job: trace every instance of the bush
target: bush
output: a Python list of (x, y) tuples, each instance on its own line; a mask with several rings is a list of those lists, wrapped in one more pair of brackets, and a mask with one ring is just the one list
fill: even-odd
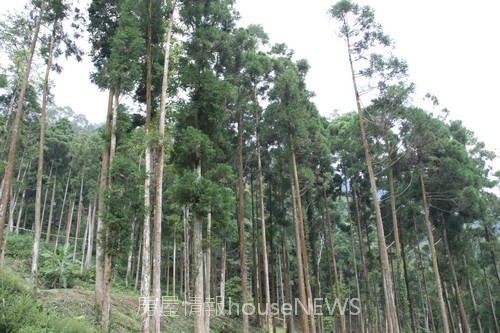
[(70, 250), (69, 243), (66, 243), (62, 250), (59, 247), (56, 252), (43, 252), (41, 255), (43, 259), (41, 262), (40, 275), (44, 284), (45, 285), (51, 288), (67, 288), (72, 286), (74, 282), (74, 279), (80, 277), (80, 265), (76, 262), (73, 261), (73, 254)]
[(32, 254), (33, 246), (33, 236), (30, 234), (23, 234), (17, 235), (14, 233), (9, 233), (8, 238), (6, 250), (5, 254), (13, 257), (22, 259), (31, 258)]
[(52, 332), (49, 328), (49, 317), (48, 312), (43, 306), (34, 301), (26, 287), (24, 287), (22, 280), (10, 271), (3, 269), (0, 272), (0, 314), (0, 332)]

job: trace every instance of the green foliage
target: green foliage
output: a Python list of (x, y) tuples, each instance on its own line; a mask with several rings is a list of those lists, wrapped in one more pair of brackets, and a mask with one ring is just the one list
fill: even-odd
[(32, 254), (32, 250), (33, 238), (31, 234), (23, 234), (17, 235), (11, 232), (8, 236), (7, 246), (5, 254), (19, 259), (30, 258)]
[(80, 333), (95, 332), (96, 330), (87, 323), (76, 318), (59, 318), (57, 314), (48, 309), (42, 304), (35, 300), (20, 278), (9, 270), (0, 268), (0, 331), (8, 333), (18, 333), (22, 332), (27, 333)]
[(51, 252), (45, 252), (41, 253), (42, 260), (41, 263), (39, 273), (43, 280), (44, 284), (51, 288), (70, 288), (74, 283), (74, 279), (80, 276), (80, 267), (79, 263), (73, 261), (73, 254), (70, 250), (70, 243), (66, 243), (62, 249), (58, 247), (55, 253)]

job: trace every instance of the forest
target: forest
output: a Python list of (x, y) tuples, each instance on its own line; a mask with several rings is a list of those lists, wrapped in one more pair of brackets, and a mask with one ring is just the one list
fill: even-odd
[[(413, 104), (417, 84), (409, 81), (407, 62), (397, 56), (397, 49), (370, 7), (347, 0), (332, 3), (328, 14), (346, 55), (355, 110), (343, 110), (328, 117), (321, 115), (305, 82), (311, 65), (283, 43), (273, 43), (262, 25), (239, 26), (235, 0), (91, 0), (87, 6), (73, 0), (30, 0), (23, 9), (0, 17), (0, 173), (2, 180), (0, 191), (0, 332), (121, 332), (117, 327), (128, 320), (115, 309), (124, 304), (115, 297), (133, 300), (137, 325), (121, 331), (162, 332), (334, 332), (443, 333), (500, 332), (497, 316), (500, 301), (499, 242), (500, 219), (499, 172), (491, 167), (496, 156), (462, 121), (453, 120), (434, 94), (426, 94), (429, 110)], [(110, 97), (100, 111), (107, 116), (104, 124), (93, 124), (67, 106), (55, 105), (52, 74), (64, 70), (59, 62), (66, 57), (82, 60), (84, 43), (90, 43), (93, 70), (88, 79)], [(86, 326), (70, 318), (62, 325), (65, 303), (48, 305), (40, 295), (72, 289), (92, 295)]]

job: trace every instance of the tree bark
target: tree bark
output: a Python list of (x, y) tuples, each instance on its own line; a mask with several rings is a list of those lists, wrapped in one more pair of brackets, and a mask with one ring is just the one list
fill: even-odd
[[(267, 247), (266, 227), (265, 216), (264, 196), (263, 185), (262, 165), (261, 156), (261, 149), (260, 144), (258, 127), (259, 121), (259, 113), (260, 112), (256, 111), (256, 131), (255, 129), (257, 158), (258, 174), (259, 200), (260, 215), (261, 229), (261, 236), (262, 256), (264, 272), (264, 285), (266, 301), (266, 324), (268, 332), (271, 332), (272, 328), (272, 324), (270, 312), (271, 300), (269, 284), (269, 269)], [(255, 102), (256, 100), (255, 96), (254, 98)]]
[[(247, 272), (245, 246), (245, 237), (244, 214), (244, 185), (243, 176), (244, 178), (243, 169), (243, 111), (240, 110), (238, 120), (238, 215), (239, 237), (240, 270), (242, 287), (242, 305), (246, 308), (246, 304), (248, 303)], [(246, 311), (242, 311), (243, 325), (243, 333), (249, 333), (249, 319)]]
[(371, 192), (376, 218), (377, 236), (379, 251), (379, 257), (382, 276), (382, 282), (384, 294), (384, 306), (387, 319), (388, 333), (399, 333), (399, 327), (395, 302), (395, 298), (392, 279), (390, 271), (389, 262), (385, 240), (385, 235), (379, 202), (378, 194), (378, 190), (372, 163), (372, 159), (365, 128), (364, 122), (363, 111), (357, 85), (353, 62), (349, 37), (347, 35), (348, 54), (353, 86), (355, 95), (358, 117), (360, 125), (361, 135), (369, 177), (371, 188)]
[(293, 222), (295, 241), (296, 245), (295, 247), (296, 251), (297, 269), (298, 280), (299, 288), (299, 299), (301, 304), (307, 308), (303, 309), (299, 304), (299, 321), (302, 333), (309, 333), (309, 326), (307, 310), (308, 302), (306, 292), (304, 273), (301, 242), (300, 235), (296, 201), (296, 192), (293, 181), (293, 176), (290, 177), (292, 196), (292, 200)]
[[(77, 260), (76, 259), (76, 252), (78, 241), (78, 237), (80, 229), (83, 205), (83, 189), (84, 171), (82, 171), (82, 176), (80, 192), (78, 205), (77, 212), (77, 217), (75, 235), (74, 250), (73, 257), (73, 261)], [(83, 246), (83, 242), (86, 240), (82, 240), (82, 248)]]
[[(482, 333), (483, 331), (479, 312), (476, 300), (472, 283), (467, 273), (466, 273), (468, 288), (469, 297), (470, 297), (473, 308), (474, 314), (473, 314), (477, 327), (477, 332)], [(464, 265), (467, 269), (467, 263), (465, 255), (462, 256), (462, 257)]]
[[(194, 304), (191, 305), (194, 313), (194, 333), (205, 333), (205, 322), (204, 318), (205, 314), (204, 309), (205, 304), (204, 299), (204, 289), (203, 276), (204, 272), (202, 242), (202, 227), (198, 211), (193, 214), (193, 252), (194, 270), (193, 274), (194, 284)], [(201, 162), (199, 159), (195, 164), (195, 170), (197, 173), (197, 180), (200, 181), (201, 177)]]
[[(296, 159), (295, 152), (295, 148), (290, 138), (291, 146), (291, 155), (293, 175), (295, 189), (296, 193), (296, 197), (298, 214), (299, 229), (300, 235), (300, 245), (302, 248), (302, 257), (306, 290), (307, 294), (307, 304), (312, 310), (312, 302), (313, 296), (311, 288), (309, 272), (310, 272), (307, 251), (305, 236), (304, 222), (302, 206), (300, 186), (298, 175)], [(316, 329), (314, 314), (314, 311), (309, 311), (310, 327), (310, 332), (315, 333)]]
[[(331, 253), (333, 264), (334, 280), (335, 278), (336, 295), (338, 303), (341, 307), (343, 303), (340, 289), (340, 281), (338, 276), (338, 272), (334, 245), (332, 228), (331, 224), (329, 211), (325, 187), (323, 187), (323, 196), (325, 207), (327, 228), (328, 234), (329, 245)], [(344, 333), (346, 329), (345, 324), (345, 314), (340, 310), (340, 332)], [(335, 304), (335, 300), (333, 300), (333, 304)]]
[[(105, 246), (103, 237), (104, 225), (103, 219), (105, 211), (105, 202), (104, 197), (108, 178), (109, 166), (109, 145), (107, 141), (103, 145), (99, 186), (98, 202), (97, 209), (96, 244), (95, 287), (97, 323), (101, 323), (102, 319), (102, 304), (104, 295), (103, 290), (104, 258)], [(113, 100), (114, 92), (111, 88), (109, 91), (106, 122), (104, 130), (104, 136), (106, 137), (110, 136), (113, 107)]]
[(189, 209), (186, 205), (183, 208), (183, 218), (184, 236), (183, 257), (184, 279), (184, 300), (187, 302), (190, 298), (190, 271), (189, 248), (189, 227), (188, 223), (189, 213)]
[(36, 282), (37, 278), (38, 268), (39, 248), (42, 228), (41, 213), (41, 204), (43, 167), (44, 145), (45, 136), (46, 118), (46, 112), (49, 74), (51, 70), (53, 53), (56, 33), (58, 26), (58, 21), (56, 18), (54, 24), (49, 46), (49, 50), (47, 58), (47, 63), (43, 87), (42, 106), (40, 118), (40, 132), (38, 152), (38, 161), (36, 181), (35, 207), (34, 228), (34, 235), (31, 272)]
[(443, 293), (438, 263), (437, 253), (435, 247), (434, 239), (427, 200), (427, 194), (425, 188), (425, 183), (424, 178), (423, 167), (422, 162), (419, 162), (421, 183), (421, 189), (423, 204), (425, 220), (429, 242), (429, 246), (431, 250), (432, 260), (438, 297), (441, 316), (442, 323), (443, 327), (443, 333), (448, 333), (450, 332), (446, 310), (445, 302), (443, 297)]
[[(142, 272), (141, 275), (141, 291), (140, 293), (142, 306), (141, 311), (141, 333), (149, 333), (150, 329), (150, 312), (151, 266), (151, 191), (152, 163), (151, 123), (152, 81), (152, 23), (149, 21), (147, 30), (146, 51), (146, 111), (145, 138), (146, 142), (145, 153), (145, 168), (146, 176), (144, 190), (144, 211), (143, 234)], [(148, 17), (152, 21), (153, 1), (148, 0)]]
[(46, 235), (45, 244), (48, 244), (50, 237), (51, 228), (53, 215), (53, 210), (55, 202), (55, 195), (57, 180), (57, 175), (55, 175), (54, 178), (51, 196), (50, 204), (48, 221)]
[(454, 261), (449, 244), (449, 241), (447, 235), (446, 228), (443, 217), (441, 214), (442, 227), (443, 233), (443, 237), (444, 241), (452, 275), (455, 292), (457, 306), (459, 311), (459, 315), (461, 324), (461, 329), (463, 333), (470, 333), (470, 329), (467, 316), (465, 310), (464, 306), (460, 292), (460, 288), (458, 282)]

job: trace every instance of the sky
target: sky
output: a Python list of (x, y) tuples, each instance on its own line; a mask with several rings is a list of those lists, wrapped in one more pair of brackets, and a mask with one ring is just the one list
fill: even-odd
[[(359, 0), (359, 4), (369, 4), (375, 11), (376, 20), (382, 24), (385, 33), (391, 36), (396, 46), (393, 54), (407, 61), (409, 68), (410, 80), (416, 84), (417, 90), (413, 98), (415, 104), (420, 105), (424, 94), (428, 92), (436, 96), (440, 102), (439, 108), (447, 108), (450, 112), (450, 118), (462, 120), (467, 128), (473, 131), (486, 146), (500, 155), (499, 119), (500, 109), (498, 102), (500, 71), (500, 49), (497, 44), (500, 21), (496, 16), (500, 10), (500, 2), (493, 0), (477, 0), (473, 2), (444, 0), (421, 0), (417, 1), (391, 0)], [(283, 42), (295, 51), (296, 59), (306, 58), (311, 67), (307, 80), (308, 88), (316, 94), (314, 100), (321, 114), (329, 117), (336, 110), (340, 113), (355, 110), (354, 98), (344, 42), (336, 33), (337, 25), (326, 13), (336, 1), (312, 0), (236, 0), (236, 8), (241, 14), (240, 25), (261, 24), (269, 36), (272, 43)], [(99, 91), (88, 79), (92, 66), (88, 58), (83, 63), (63, 62), (64, 71), (61, 75), (53, 74), (55, 101), (60, 106), (70, 106), (78, 113), (85, 114), (91, 122), (104, 122), (108, 94)], [(15, 7), (19, 8), (24, 1), (4, 1), (0, 1), (0, 14)], [(498, 157), (493, 167), (500, 170), (500, 162)]]

